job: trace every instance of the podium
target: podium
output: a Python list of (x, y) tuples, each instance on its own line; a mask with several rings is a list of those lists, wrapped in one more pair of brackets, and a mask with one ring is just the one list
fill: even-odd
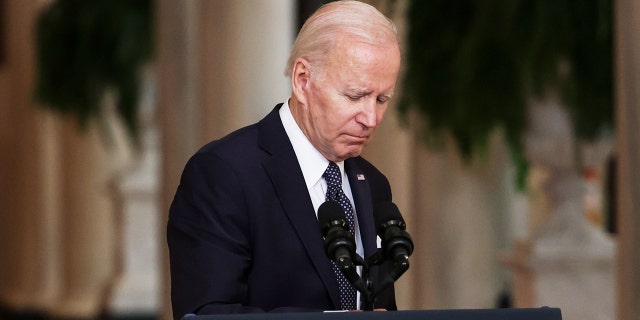
[(319, 312), (297, 313), (272, 313), (250, 314), (208, 315), (187, 315), (181, 320), (366, 320), (483, 320), (562, 320), (560, 308), (541, 307), (541, 308), (484, 309), (467, 309), (404, 311), (370, 312)]

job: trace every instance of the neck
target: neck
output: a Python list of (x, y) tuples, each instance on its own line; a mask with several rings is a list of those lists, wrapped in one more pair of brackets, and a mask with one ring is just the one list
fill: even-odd
[(305, 136), (311, 141), (307, 128), (306, 119), (304, 113), (304, 107), (296, 98), (292, 96), (289, 100), (289, 107), (294, 120)]

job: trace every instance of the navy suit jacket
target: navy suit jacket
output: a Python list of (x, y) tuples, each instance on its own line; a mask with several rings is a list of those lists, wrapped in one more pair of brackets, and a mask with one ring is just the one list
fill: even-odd
[[(174, 318), (178, 319), (188, 313), (205, 314), (275, 312), (294, 312), (332, 310), (339, 308), (339, 296), (336, 278), (323, 247), (323, 240), (311, 200), (297, 159), (279, 116), (279, 104), (260, 122), (238, 130), (219, 140), (211, 142), (198, 151), (187, 163), (171, 206), (167, 228), (167, 237), (170, 255), (171, 291)], [(345, 166), (354, 198), (365, 256), (371, 256), (376, 250), (376, 234), (372, 212), (374, 203), (391, 200), (390, 186), (385, 176), (362, 157), (345, 160)], [(396, 310), (393, 286), (379, 294), (375, 307)], [(384, 265), (371, 270), (374, 277), (382, 277)]]

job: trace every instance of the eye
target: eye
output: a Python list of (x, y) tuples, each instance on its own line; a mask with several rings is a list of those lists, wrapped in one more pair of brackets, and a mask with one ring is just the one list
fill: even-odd
[(386, 96), (382, 95), (377, 97), (377, 103), (380, 104), (384, 104), (388, 102), (390, 98)]
[(349, 101), (354, 102), (360, 101), (363, 97), (370, 96), (371, 92), (363, 90), (357, 89), (349, 89), (342, 92), (342, 93)]

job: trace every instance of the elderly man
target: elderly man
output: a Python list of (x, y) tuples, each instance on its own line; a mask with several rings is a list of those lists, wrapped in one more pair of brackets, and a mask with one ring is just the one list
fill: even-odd
[[(393, 94), (400, 66), (400, 54), (395, 27), (392, 22), (370, 5), (355, 1), (337, 1), (323, 6), (305, 22), (292, 48), (285, 72), (291, 78), (292, 94), (288, 101), (278, 105), (260, 122), (238, 130), (203, 147), (187, 163), (171, 207), (167, 231), (170, 256), (173, 315), (178, 318), (188, 313), (200, 314), (350, 310), (359, 308), (355, 290), (342, 277), (324, 251), (323, 237), (318, 227), (317, 212), (321, 204), (327, 200), (340, 201), (348, 215), (354, 216), (352, 229), (360, 256), (368, 257), (377, 250), (377, 241), (372, 211), (374, 204), (391, 200), (391, 190), (387, 177), (359, 155), (371, 140), (384, 115)], [(377, 295), (375, 308), (396, 309), (393, 286)], [(383, 265), (370, 271), (375, 278), (385, 274)], [(343, 198), (334, 200), (332, 189)]]

